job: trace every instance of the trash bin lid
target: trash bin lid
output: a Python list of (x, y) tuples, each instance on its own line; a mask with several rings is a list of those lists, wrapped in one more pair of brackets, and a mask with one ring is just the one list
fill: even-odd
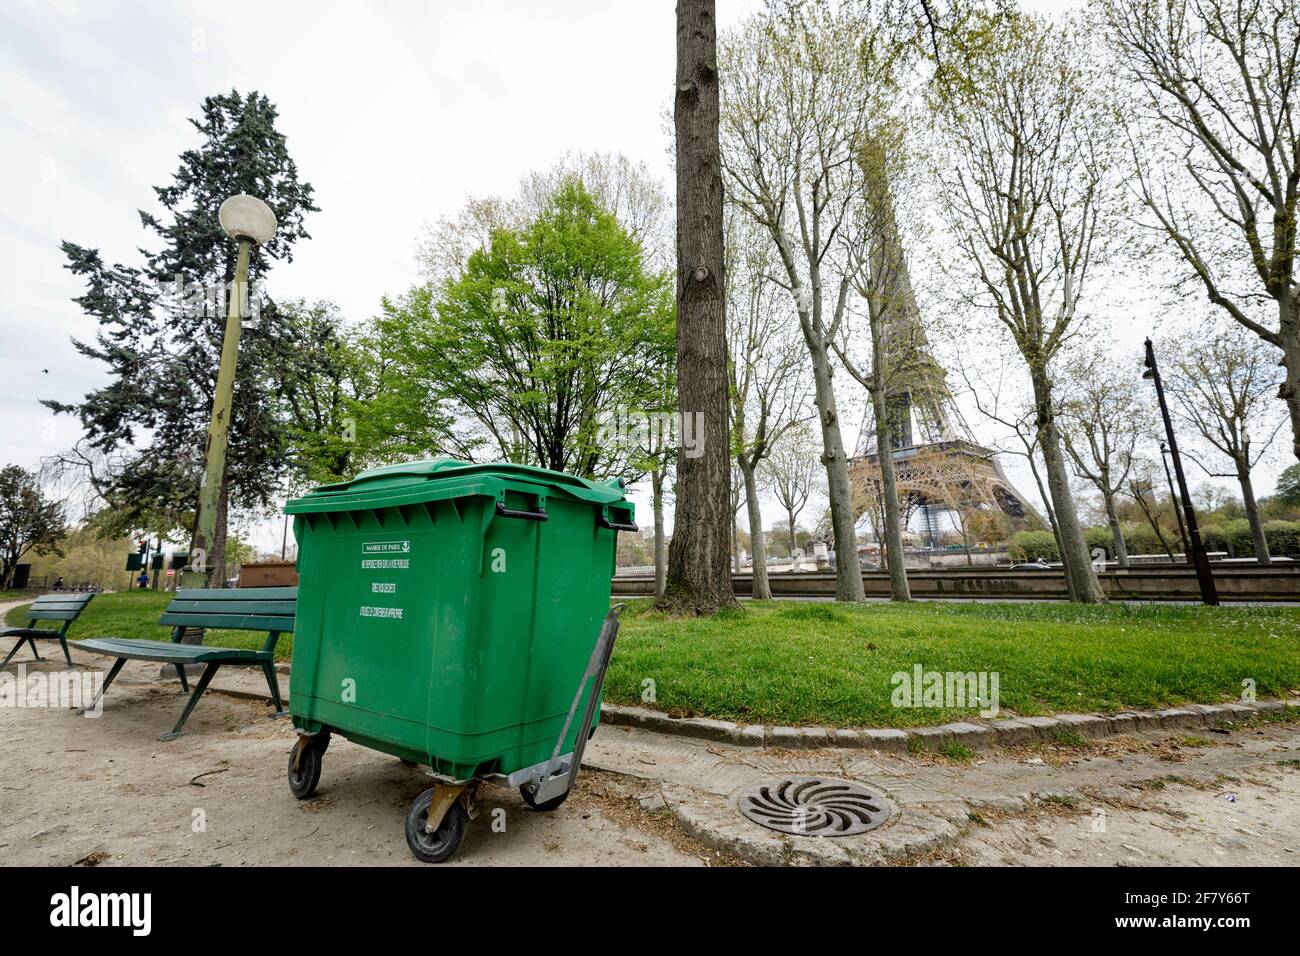
[(447, 458), (427, 461), (402, 463), (366, 470), (349, 481), (319, 486), (307, 495), (289, 501), (285, 510), (288, 514), (380, 507), (474, 495), (497, 496), (503, 487), (542, 486), (547, 494), (557, 494), (601, 505), (626, 501), (621, 479), (598, 482), (566, 473), (533, 466), (506, 462), (486, 463), (469, 463)]

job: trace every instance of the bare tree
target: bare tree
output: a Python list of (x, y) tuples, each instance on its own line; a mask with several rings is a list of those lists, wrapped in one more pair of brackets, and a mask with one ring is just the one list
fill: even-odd
[[(1300, 6), (1293, 0), (1101, 0), (1115, 48), (1144, 93), (1146, 124), (1133, 135), (1138, 189), (1153, 222), (1189, 268), (1189, 275), (1230, 318), (1283, 352), (1286, 374), (1280, 393), (1288, 405), (1295, 455), (1300, 458), (1300, 277), (1297, 273), (1297, 216), (1300, 211), (1300, 126), (1297, 122), (1300, 45)], [(1261, 319), (1257, 304), (1272, 300), (1277, 320)]]
[(676, 433), (674, 423), (676, 412), (671, 406), (671, 383), (666, 383), (664, 390), (663, 408), (646, 410), (647, 426), (638, 438), (638, 446), (629, 459), (632, 466), (649, 478), (651, 486), (651, 500), (653, 519), (653, 548), (655, 575), (655, 596), (662, 597), (666, 586), (667, 564), (667, 540), (665, 532), (665, 517), (666, 501), (670, 491), (670, 481), (677, 454)]
[(1133, 369), (1117, 369), (1109, 356), (1098, 350), (1077, 358), (1066, 365), (1060, 417), (1063, 441), (1078, 475), (1092, 484), (1100, 495), (1112, 539), (1112, 550), (1119, 567), (1129, 567), (1129, 558), (1117, 509), (1117, 501), (1133, 469), (1138, 442), (1145, 436), (1135, 413), (1144, 405)]
[(732, 558), (732, 568), (734, 573), (738, 574), (743, 571), (743, 561), (742, 557), (743, 547), (740, 531), (739, 518), (741, 509), (745, 507), (747, 500), (745, 482), (738, 463), (732, 461), (730, 471), (731, 540)]
[(552, 167), (523, 175), (517, 195), (509, 198), (469, 196), (456, 215), (425, 224), (416, 255), (426, 278), (437, 283), (459, 275), (472, 251), (489, 248), (492, 232), (501, 228), (519, 229), (536, 220), (554, 196), (569, 182), (577, 181), (641, 244), (649, 270), (660, 271), (673, 267), (672, 204), (663, 184), (644, 163), (638, 163), (619, 153), (568, 153)]
[(729, 527), (729, 451), (727, 357), (724, 274), (723, 193), (719, 148), (719, 99), (715, 5), (713, 0), (678, 0), (675, 117), (677, 197), (677, 357), (678, 407), (682, 415), (700, 415), (703, 427), (700, 455), (678, 454), (677, 499), (666, 586), (658, 606), (674, 611), (707, 614), (736, 603), (728, 563)]
[(832, 349), (847, 315), (849, 297), (869, 239), (866, 218), (861, 213), (866, 183), (857, 155), (885, 96), (892, 90), (891, 65), (896, 43), (890, 39), (891, 20), (884, 10), (890, 0), (829, 5), (773, 0), (766, 14), (752, 18), (724, 40), (722, 47), (726, 81), (723, 91), (721, 138), (729, 198), (766, 230), (777, 251), (781, 275), (772, 277), (790, 292), (812, 368), (837, 561), (836, 600), (861, 602), (865, 596), (856, 554), (855, 516), (833, 377)]
[[(1056, 512), (1052, 508), (1052, 498), (1043, 482), (1043, 472), (1039, 466), (1039, 433), (1034, 423), (1034, 403), (1018, 401), (1022, 398), (1006, 383), (1006, 361), (996, 364), (997, 374), (992, 382), (987, 381), (982, 373), (972, 371), (958, 358), (957, 367), (975, 404), (975, 410), (986, 419), (1000, 425), (1014, 437), (1014, 441), (1007, 445), (994, 446), (1001, 454), (1016, 455), (1026, 460), (1048, 519), (1048, 526), (1057, 545), (1057, 554), (1066, 554), (1061, 545), (1061, 530), (1057, 527)], [(1074, 579), (1067, 573), (1064, 580), (1071, 597), (1074, 601)]]
[(766, 469), (773, 495), (786, 513), (792, 559), (797, 548), (796, 526), (798, 517), (809, 500), (815, 477), (818, 451), (816, 438), (806, 423), (801, 423), (788, 431), (774, 444), (772, 452), (766, 461)]
[(1194, 429), (1203, 441), (1233, 464), (1231, 473), (1214, 470), (1196, 455), (1189, 453), (1206, 474), (1215, 477), (1235, 477), (1240, 485), (1245, 513), (1251, 529), (1257, 562), (1268, 565), (1271, 559), (1251, 477), (1253, 466), (1266, 454), (1284, 421), (1268, 414), (1283, 375), (1278, 367), (1276, 347), (1254, 336), (1243, 335), (1238, 329), (1222, 330), (1206, 338), (1182, 339), (1162, 345), (1162, 352), (1171, 356), (1164, 386), (1174, 399), (1174, 414)]
[[(1155, 467), (1150, 462), (1142, 461), (1135, 466), (1135, 474), (1129, 478), (1125, 491), (1136, 502), (1171, 561), (1175, 561), (1175, 553), (1164, 533), (1159, 521), (1159, 506), (1155, 490)], [(1177, 504), (1173, 503), (1173, 511), (1177, 512)]]
[(889, 570), (892, 601), (910, 601), (910, 592), (903, 555), (902, 524), (893, 450), (903, 442), (889, 413), (890, 399), (916, 385), (935, 371), (925, 366), (920, 314), (914, 297), (899, 225), (896, 194), (911, 192), (913, 167), (906, 156), (901, 127), (884, 123), (862, 146), (858, 158), (866, 185), (861, 210), (869, 240), (854, 278), (855, 290), (866, 304), (869, 365), (853, 355), (850, 323), (844, 323), (841, 339), (832, 345), (848, 373), (867, 390), (871, 403), (880, 475), (879, 503)]
[(1010, 336), (1024, 362), (1033, 391), (1036, 430), (1069, 577), (1076, 600), (1092, 604), (1106, 600), (1090, 563), (1069, 481), (1056, 414), (1052, 366), (1082, 317), (1080, 307), (1091, 272), (1118, 251), (1116, 239), (1123, 221), (1122, 194), (1113, 151), (1113, 113), (1097, 84), (1085, 31), (1069, 21), (1057, 23), (1013, 12), (985, 19), (986, 42), (980, 55), (963, 58), (963, 82), (946, 82), (931, 98), (942, 142), (938, 165), (941, 203), (958, 253), (957, 268), (967, 271), (973, 286), (969, 306), (992, 315)]
[(785, 432), (799, 422), (804, 404), (801, 380), (803, 348), (796, 336), (784, 291), (768, 278), (774, 265), (771, 247), (746, 214), (729, 217), (727, 274), (730, 394), (732, 403), (732, 452), (743, 486), (753, 553), (753, 598), (772, 598), (767, 574), (758, 469)]

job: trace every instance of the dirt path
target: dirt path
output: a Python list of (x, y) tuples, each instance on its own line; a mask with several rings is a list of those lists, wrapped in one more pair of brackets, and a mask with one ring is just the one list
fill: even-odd
[[(449, 865), (692, 865), (749, 862), (780, 864), (1098, 865), (1300, 864), (1300, 723), (1267, 723), (1228, 730), (1121, 736), (1076, 747), (1057, 744), (994, 750), (968, 761), (860, 750), (786, 751), (743, 747), (615, 727), (602, 727), (589, 748), (578, 790), (561, 809), (550, 815), (529, 812), (516, 793), (487, 786), (461, 851)], [(172, 725), (183, 701), (176, 681), (158, 682), (158, 665), (131, 663), (114, 685), (102, 718), (86, 719), (65, 710), (12, 706), (13, 686), (0, 685), (0, 863), (415, 865), (405, 846), (401, 825), (409, 803), (430, 784), (419, 770), (336, 737), (328, 752), (318, 798), (300, 803), (288, 793), (284, 770), (295, 734), (288, 722), (270, 720), (266, 702), (208, 693), (179, 741), (158, 742), (157, 735)], [(870, 784), (887, 798), (894, 813), (883, 827), (852, 838), (818, 839), (777, 834), (740, 817), (732, 796), (758, 780), (792, 774), (837, 776)], [(219, 682), (228, 692), (266, 693), (255, 676), (234, 671)], [(54, 671), (58, 664), (24, 665), (28, 674)], [(102, 666), (101, 660), (73, 650), (77, 662)]]
[[(284, 773), (294, 733), (287, 721), (269, 719), (263, 705), (209, 693), (194, 713), (185, 736), (169, 743), (155, 738), (173, 723), (182, 702), (177, 685), (114, 684), (102, 718), (88, 720), (65, 710), (0, 705), (0, 860), (8, 864), (279, 865), (418, 864), (408, 853), (402, 830), (407, 805), (430, 784), (420, 771), (336, 737), (327, 753), (318, 798), (300, 803), (288, 791)], [(634, 793), (619, 781), (594, 772), (581, 777), (577, 793), (553, 814), (529, 812), (516, 793), (484, 786), (478, 819), (471, 823), (462, 848), (449, 865), (701, 865), (717, 858), (682, 835), (667, 811), (641, 812)], [(493, 829), (493, 819), (504, 820), (504, 833)]]

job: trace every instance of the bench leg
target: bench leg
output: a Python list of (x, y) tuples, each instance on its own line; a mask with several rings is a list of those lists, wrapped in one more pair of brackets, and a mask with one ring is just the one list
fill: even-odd
[(73, 665), (70, 655), (69, 649), (65, 637), (60, 636), (59, 640), (66, 660), (70, 667)]
[(177, 664), (175, 666), (183, 692), (188, 692), (189, 690), (187, 677), (184, 664)]
[(95, 709), (103, 698), (107, 690), (126, 662), (126, 658), (118, 658), (108, 673), (97, 695), (89, 706), (77, 712), (82, 715)]
[(272, 716), (277, 718), (287, 716), (289, 712), (284, 708), (278, 687), (278, 683), (273, 662), (263, 662), (262, 666), (271, 694), (275, 710)]
[(40, 655), (34, 638), (29, 637), (27, 640), (31, 647), (34, 657), (34, 658), (38, 663), (44, 660)]
[(0, 664), (0, 668), (7, 666), (10, 661), (21, 647), (26, 642), (27, 638), (20, 638), (13, 647)]
[(208, 663), (173, 730), (160, 736), (159, 740), (166, 741), (178, 738), (182, 733), (182, 729), (200, 698), (207, 688), (213, 676), (219, 667), (221, 662), (212, 661)]

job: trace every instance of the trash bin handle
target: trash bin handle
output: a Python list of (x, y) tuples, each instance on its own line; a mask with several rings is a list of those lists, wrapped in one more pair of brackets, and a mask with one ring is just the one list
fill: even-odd
[(537, 511), (520, 510), (508, 508), (503, 501), (497, 501), (495, 509), (497, 516), (535, 521), (547, 521), (549, 516), (544, 506), (539, 505)]
[(632, 521), (625, 522), (613, 521), (603, 514), (597, 517), (597, 522), (600, 527), (616, 531), (620, 531), (637, 532), (640, 528)]

